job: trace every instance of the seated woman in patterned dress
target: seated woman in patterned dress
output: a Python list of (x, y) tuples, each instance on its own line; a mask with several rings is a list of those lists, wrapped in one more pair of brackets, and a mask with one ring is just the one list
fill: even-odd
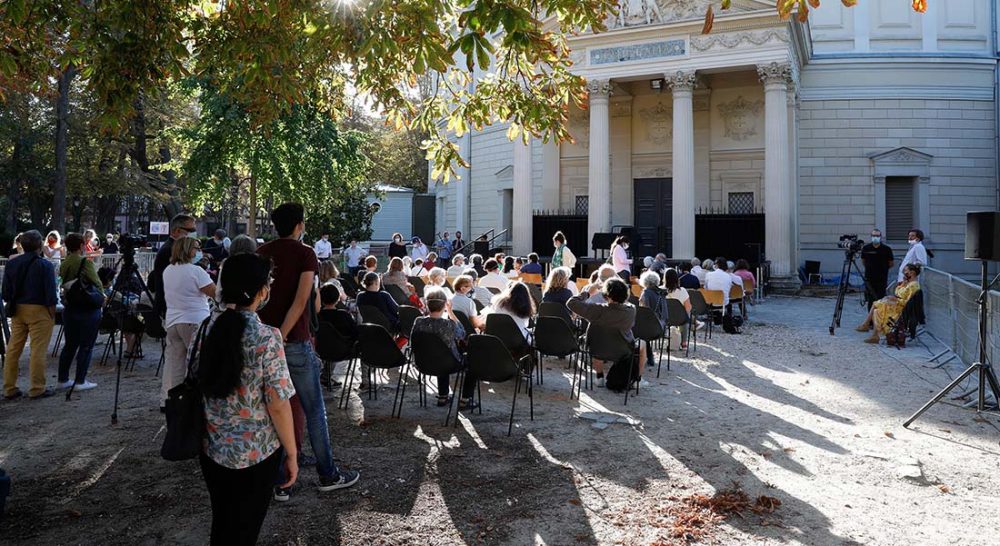
[(898, 319), (908, 301), (921, 288), (917, 280), (922, 268), (919, 264), (907, 264), (904, 268), (904, 281), (897, 286), (894, 295), (887, 296), (874, 303), (865, 321), (857, 327), (857, 331), (866, 332), (874, 326), (874, 331), (870, 337), (865, 339), (865, 343), (878, 344), (881, 335), (885, 335), (889, 330), (891, 321)]

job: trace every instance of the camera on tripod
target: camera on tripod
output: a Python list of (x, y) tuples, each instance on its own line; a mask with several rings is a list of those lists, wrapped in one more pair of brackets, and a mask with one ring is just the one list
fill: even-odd
[(149, 244), (146, 236), (141, 234), (135, 235), (125, 233), (119, 237), (119, 247), (122, 255), (130, 259), (134, 257), (137, 248), (144, 248)]
[(844, 249), (846, 254), (851, 255), (855, 254), (861, 251), (865, 244), (864, 240), (859, 239), (858, 235), (854, 234), (846, 234), (839, 237), (838, 247)]

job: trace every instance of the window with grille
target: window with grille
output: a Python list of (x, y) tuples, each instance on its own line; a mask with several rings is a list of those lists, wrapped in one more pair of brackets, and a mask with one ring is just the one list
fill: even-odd
[(753, 192), (730, 192), (728, 195), (728, 210), (729, 214), (753, 214), (755, 209), (754, 205), (754, 196)]
[(577, 215), (587, 215), (589, 210), (589, 196), (585, 195), (577, 195), (575, 199), (575, 211)]
[(886, 218), (885, 235), (887, 240), (900, 241), (907, 239), (909, 230), (913, 228), (914, 222), (914, 203), (915, 181), (914, 177), (887, 177), (885, 189), (885, 204)]

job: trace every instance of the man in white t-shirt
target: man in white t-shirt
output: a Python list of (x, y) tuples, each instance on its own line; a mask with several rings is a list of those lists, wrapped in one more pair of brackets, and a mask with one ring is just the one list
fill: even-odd
[(705, 288), (708, 290), (719, 290), (723, 292), (724, 307), (729, 307), (729, 296), (733, 283), (732, 276), (726, 270), (726, 260), (721, 258), (716, 261), (715, 268), (705, 275)]
[(354, 279), (361, 267), (361, 260), (366, 257), (366, 253), (362, 248), (358, 247), (358, 242), (356, 239), (352, 239), (348, 248), (344, 249), (343, 253), (345, 256), (349, 274)]
[(332, 255), (332, 246), (329, 240), (329, 235), (325, 233), (321, 235), (321, 239), (316, 241), (313, 247), (318, 259), (323, 260), (329, 259)]
[(498, 261), (494, 259), (490, 259), (485, 262), (484, 267), (487, 274), (480, 279), (479, 286), (486, 289), (494, 288), (502, 292), (507, 289), (511, 280), (504, 275), (500, 274)]
[(918, 264), (922, 266), (927, 266), (929, 261), (927, 251), (923, 245), (924, 235), (921, 229), (913, 229), (908, 232), (908, 240), (910, 247), (905, 256), (900, 264), (897, 282), (902, 283), (904, 279), (903, 273), (906, 265), (911, 264)]

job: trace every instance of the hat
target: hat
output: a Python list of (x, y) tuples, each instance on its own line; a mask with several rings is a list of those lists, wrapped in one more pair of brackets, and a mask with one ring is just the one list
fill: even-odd
[(417, 236), (413, 236), (411, 240), (412, 243), (415, 243), (420, 242), (420, 238)]

